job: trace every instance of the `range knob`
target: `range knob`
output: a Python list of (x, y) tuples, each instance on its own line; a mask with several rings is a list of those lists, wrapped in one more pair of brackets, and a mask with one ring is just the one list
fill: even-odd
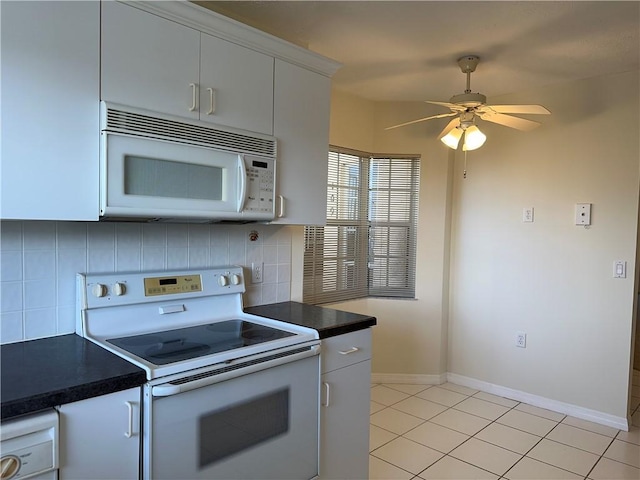
[(0, 473), (0, 479), (4, 480), (13, 478), (19, 471), (21, 466), (21, 461), (17, 456), (13, 455), (8, 455), (1, 458), (0, 463), (1, 470)]
[(220, 275), (218, 278), (218, 282), (219, 286), (224, 287), (228, 285), (229, 285), (229, 278), (225, 275)]
[(120, 282), (116, 282), (113, 286), (112, 288), (113, 292), (116, 296), (121, 296), (125, 294), (126, 292), (126, 286), (125, 284)]
[(234, 285), (239, 285), (241, 282), (241, 276), (237, 274), (232, 274), (230, 278), (231, 278), (231, 283)]
[(93, 295), (98, 298), (100, 298), (106, 296), (108, 292), (107, 286), (102, 284), (96, 283), (98, 284), (93, 285), (92, 290)]

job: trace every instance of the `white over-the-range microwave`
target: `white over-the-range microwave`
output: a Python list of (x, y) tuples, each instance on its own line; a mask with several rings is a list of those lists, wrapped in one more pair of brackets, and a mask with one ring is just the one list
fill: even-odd
[(178, 118), (101, 101), (100, 136), (100, 219), (105, 220), (126, 220), (208, 222), (236, 221), (245, 222), (274, 220), (276, 214), (276, 139), (270, 136), (221, 127), (204, 122)]

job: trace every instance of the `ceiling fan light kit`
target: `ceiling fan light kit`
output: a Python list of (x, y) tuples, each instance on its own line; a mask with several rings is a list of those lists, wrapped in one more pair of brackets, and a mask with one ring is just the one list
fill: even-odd
[(481, 132), (477, 126), (474, 125), (466, 129), (465, 134), (465, 138), (463, 146), (463, 151), (468, 151), (475, 150), (479, 148), (484, 144), (486, 140), (486, 136)]
[(457, 149), (460, 140), (463, 134), (463, 130), (458, 127), (453, 129), (440, 139), (445, 145), (453, 149)]
[(457, 149), (460, 141), (464, 134), (463, 151), (469, 151), (478, 149), (486, 142), (486, 135), (483, 134), (477, 126), (473, 125), (464, 129), (460, 127), (457, 127), (448, 132), (445, 136), (439, 139), (447, 146), (455, 150)]
[(443, 106), (450, 109), (451, 113), (435, 115), (407, 122), (386, 128), (388, 130), (437, 118), (454, 117), (441, 132), (438, 137), (444, 144), (453, 149), (457, 149), (461, 139), (464, 135), (463, 151), (474, 150), (481, 147), (486, 142), (486, 137), (475, 124), (476, 118), (523, 131), (530, 130), (539, 126), (539, 122), (513, 116), (508, 114), (550, 114), (549, 110), (540, 105), (486, 105), (487, 99), (485, 95), (471, 92), (470, 83), (471, 73), (475, 71), (479, 61), (479, 57), (474, 55), (467, 55), (458, 59), (458, 64), (462, 72), (467, 75), (465, 93), (452, 96), (449, 102), (425, 101), (428, 103)]

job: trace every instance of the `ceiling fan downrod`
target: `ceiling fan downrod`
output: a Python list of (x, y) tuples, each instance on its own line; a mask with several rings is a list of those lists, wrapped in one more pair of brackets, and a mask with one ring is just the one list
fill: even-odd
[(471, 73), (475, 71), (479, 61), (479, 57), (474, 55), (468, 55), (458, 59), (458, 64), (463, 73), (465, 73), (467, 77), (466, 89), (464, 93), (452, 96), (450, 100), (451, 103), (463, 106), (468, 109), (480, 106), (486, 104), (486, 96), (479, 93), (471, 93), (470, 82)]
[(466, 74), (466, 88), (465, 93), (467, 94), (471, 93), (470, 85), (470, 81), (471, 73), (475, 71), (477, 66), (479, 62), (479, 57), (474, 55), (468, 55), (458, 59), (458, 64), (462, 71), (462, 72)]

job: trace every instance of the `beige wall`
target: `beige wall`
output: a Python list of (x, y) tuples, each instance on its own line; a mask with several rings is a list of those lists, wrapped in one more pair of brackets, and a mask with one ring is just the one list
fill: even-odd
[[(336, 304), (336, 308), (376, 315), (379, 324), (374, 328), (373, 372), (428, 382), (448, 372), (464, 377), (618, 417), (626, 417), (633, 331), (634, 291), (640, 175), (638, 71), (541, 89), (492, 100), (496, 103), (543, 103), (553, 112), (538, 130), (521, 132), (484, 122), (480, 125), (489, 138), (482, 148), (468, 154), (468, 178), (462, 179), (463, 154), (443, 147), (435, 138), (446, 122), (438, 120), (386, 132), (385, 126), (437, 113), (422, 103), (372, 103), (334, 91), (332, 103), (331, 144), (389, 153), (420, 153), (422, 158), (416, 301), (368, 299)], [(574, 226), (574, 205), (579, 202), (593, 203), (591, 228)], [(612, 279), (613, 260), (627, 260), (627, 279)], [(299, 296), (301, 267), (294, 265), (292, 299)], [(534, 223), (522, 223), (522, 208), (535, 207)], [(514, 347), (517, 331), (527, 332), (527, 349)], [(301, 251), (301, 228), (296, 247)]]
[[(370, 298), (330, 305), (331, 307), (377, 316), (378, 324), (373, 331), (373, 350), (372, 371), (377, 374), (389, 375), (409, 381), (430, 381), (446, 373), (448, 289), (448, 263), (450, 204), (446, 197), (451, 194), (450, 175), (453, 165), (448, 149), (435, 139), (437, 132), (426, 132), (426, 124), (420, 131), (401, 129), (385, 132), (384, 127), (426, 115), (424, 105), (417, 103), (374, 103), (334, 90), (332, 100), (330, 144), (379, 153), (405, 153), (421, 155), (421, 176), (416, 283), (416, 300), (391, 300)], [(293, 274), (292, 297), (300, 299), (301, 278), (299, 269)], [(301, 239), (293, 249), (302, 252)], [(302, 256), (294, 253), (293, 258)]]
[(358, 97), (340, 92), (341, 91), (332, 90), (331, 110), (330, 133), (330, 144), (336, 146), (364, 151), (372, 151), (374, 143), (374, 113), (375, 105), (374, 103)]
[[(486, 128), (488, 139), (483, 148), (469, 155), (469, 178), (461, 180), (460, 161), (456, 163), (452, 244), (449, 372), (621, 417), (626, 415), (632, 335), (639, 182), (639, 80), (637, 72), (596, 78), (501, 98), (495, 103), (544, 103), (553, 113), (540, 128), (526, 134), (492, 125)], [(574, 205), (579, 202), (592, 203), (592, 226), (588, 229), (574, 225)], [(627, 260), (627, 279), (612, 279), (613, 260)], [(527, 331), (527, 349), (513, 347), (516, 331)], [(535, 207), (534, 223), (521, 222), (523, 207)]]

